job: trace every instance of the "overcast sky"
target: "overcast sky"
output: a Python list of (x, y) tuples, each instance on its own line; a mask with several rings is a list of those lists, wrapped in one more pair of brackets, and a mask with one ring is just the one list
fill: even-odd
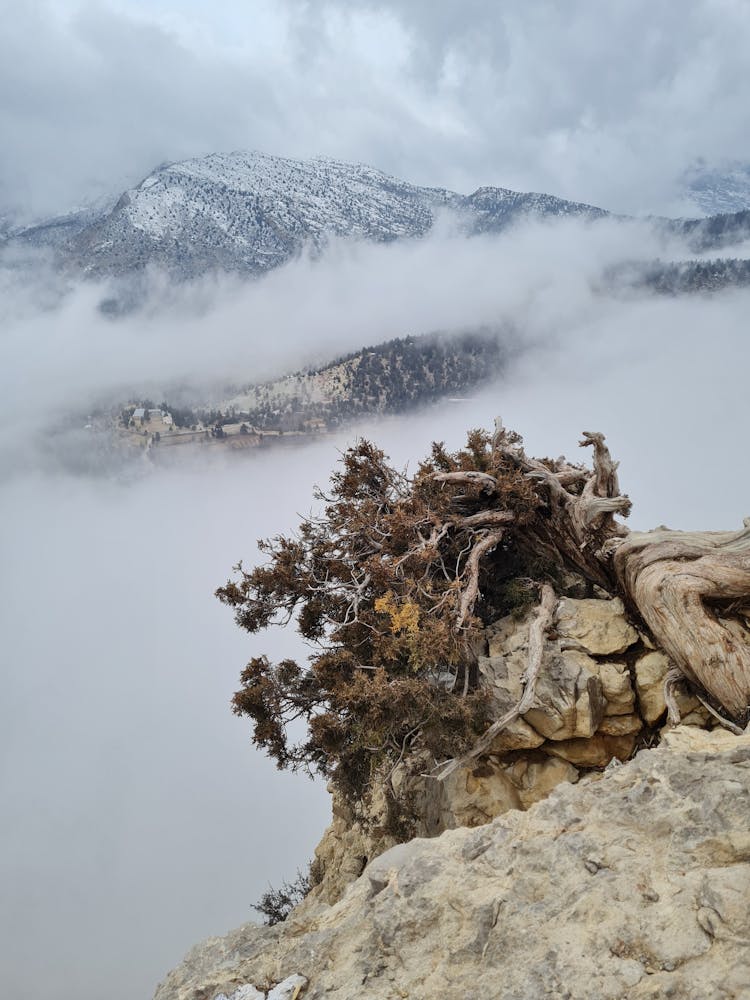
[(679, 180), (684, 170), (702, 158), (710, 164), (750, 158), (750, 108), (746, 87), (747, 54), (750, 50), (750, 4), (745, 0), (591, 0), (495, 2), (491, 0), (220, 0), (28, 0), (23, 5), (0, 0), (4, 28), (0, 37), (0, 203), (47, 213), (95, 193), (134, 183), (160, 162), (218, 151), (249, 148), (288, 156), (326, 155), (369, 163), (406, 179), (468, 191), (484, 184), (545, 191), (623, 211), (679, 211)]

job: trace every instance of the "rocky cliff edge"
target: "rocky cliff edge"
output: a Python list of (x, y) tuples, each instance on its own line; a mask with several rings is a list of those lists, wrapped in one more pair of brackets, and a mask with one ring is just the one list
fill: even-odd
[(250, 924), (195, 947), (158, 988), (154, 1000), (260, 1000), (372, 998), (537, 1000), (646, 1000), (750, 1000), (750, 737), (682, 725), (666, 735), (659, 748), (641, 751), (632, 761), (558, 785), (547, 798), (525, 811), (510, 811), (481, 827), (450, 829), (438, 837), (399, 844), (373, 860), (332, 907), (319, 897), (305, 901), (283, 924), (270, 928)]

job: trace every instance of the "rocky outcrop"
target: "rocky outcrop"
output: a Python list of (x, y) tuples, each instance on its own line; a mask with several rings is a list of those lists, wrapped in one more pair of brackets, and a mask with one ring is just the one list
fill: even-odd
[[(342, 798), (333, 785), (328, 785), (332, 800), (332, 821), (315, 850), (315, 854), (311, 867), (311, 880), (313, 884), (310, 898), (332, 904), (339, 899), (348, 885), (358, 878), (369, 861), (396, 844), (400, 840), (395, 832), (387, 832), (388, 822), (387, 809), (382, 790), (378, 790), (371, 801), (358, 811)], [(423, 800), (419, 805), (420, 813), (426, 809), (426, 804)]]
[[(315, 887), (283, 926), (260, 929), (252, 924), (196, 948), (157, 991), (157, 1000), (291, 1000), (301, 997), (444, 997), (571, 998), (750, 998), (750, 978), (731, 964), (732, 949), (750, 949), (750, 841), (743, 816), (750, 794), (750, 738), (700, 730), (715, 722), (695, 697), (677, 688), (678, 707), (689, 725), (671, 731), (665, 725), (664, 681), (669, 660), (629, 623), (620, 600), (565, 598), (559, 602), (547, 638), (530, 708), (498, 734), (486, 752), (438, 781), (427, 758), (409, 773), (401, 764), (390, 777), (401, 802), (410, 804), (412, 840), (405, 844), (381, 784), (356, 807), (342, 800), (332, 785), (333, 820), (318, 846), (310, 873)], [(489, 691), (496, 719), (514, 709), (524, 692), (532, 612), (495, 622), (477, 651), (480, 683)], [(623, 761), (664, 735), (665, 746)]]
[[(581, 775), (630, 758), (639, 745), (657, 740), (666, 712), (663, 687), (669, 661), (630, 625), (620, 599), (565, 599), (560, 600), (546, 645), (532, 708), (497, 735), (487, 754), (470, 765), (460, 767), (442, 782), (428, 776), (432, 762), (425, 760), (421, 776), (410, 780), (409, 797), (416, 821), (412, 829), (417, 836), (432, 837), (452, 828), (480, 826), (511, 810), (524, 810), (547, 796), (560, 782), (576, 783)], [(386, 805), (381, 794), (361, 808), (359, 815), (334, 795), (333, 822), (317, 848), (313, 872), (318, 883), (312, 895), (332, 904), (372, 859), (404, 838), (389, 830)], [(477, 659), (481, 684), (491, 693), (494, 717), (500, 718), (521, 700), (533, 610), (520, 617), (509, 615), (488, 628)], [(696, 698), (678, 690), (678, 704), (687, 723), (709, 727), (713, 721)], [(405, 779), (397, 772), (396, 782)]]
[(750, 995), (750, 841), (747, 819), (750, 802), (750, 738), (681, 726), (666, 736), (660, 748), (643, 751), (628, 763), (557, 784), (548, 797), (525, 812), (514, 809), (476, 829), (461, 828), (393, 847), (371, 862), (334, 907), (319, 899), (306, 900), (285, 923), (269, 929), (249, 924), (195, 948), (158, 988), (155, 1000), (213, 1000), (220, 995), (241, 1000), (292, 982), (303, 1000), (366, 998), (370, 1000), (461, 998), (604, 1000), (658, 1000), (746, 1000)]
[[(556, 742), (591, 738), (598, 732), (605, 719), (614, 716), (635, 716), (636, 700), (626, 656), (641, 642), (638, 633), (627, 620), (621, 600), (579, 599), (565, 598), (559, 602), (553, 624), (554, 632), (545, 642), (544, 656), (532, 706), (518, 723), (530, 727), (525, 739), (527, 747), (537, 747), (546, 741)], [(527, 663), (529, 626), (534, 613), (530, 613), (520, 620), (509, 616), (488, 629), (488, 657), (480, 657), (479, 668), (483, 683), (491, 691), (498, 717), (519, 700)], [(642, 728), (631, 724), (628, 733)], [(615, 727), (617, 736), (624, 732)], [(605, 735), (613, 735), (611, 728)]]

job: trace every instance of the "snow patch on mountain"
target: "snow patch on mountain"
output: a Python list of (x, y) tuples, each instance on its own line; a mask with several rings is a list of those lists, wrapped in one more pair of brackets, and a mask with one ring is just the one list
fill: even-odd
[(686, 189), (691, 202), (704, 214), (708, 216), (719, 214), (736, 213), (750, 208), (750, 164), (735, 162), (722, 168), (710, 168), (703, 164), (691, 169), (686, 176)]

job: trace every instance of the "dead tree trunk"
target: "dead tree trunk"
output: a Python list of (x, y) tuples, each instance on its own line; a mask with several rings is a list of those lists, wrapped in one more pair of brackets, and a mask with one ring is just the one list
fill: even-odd
[(750, 697), (750, 522), (742, 531), (691, 533), (660, 529), (646, 533), (632, 533), (622, 540), (614, 555), (614, 565), (622, 592), (643, 619), (657, 643), (686, 677), (713, 697), (734, 719), (745, 723)]
[[(498, 479), (509, 466), (534, 482), (542, 504), (537, 516), (516, 530), (528, 550), (563, 563), (606, 591), (622, 597), (639, 624), (692, 684), (739, 724), (745, 724), (750, 714), (750, 517), (741, 531), (692, 533), (659, 529), (646, 533), (631, 533), (614, 515), (628, 516), (632, 502), (619, 491), (617, 470), (601, 433), (585, 432), (580, 446), (593, 448), (593, 470), (571, 465), (563, 459), (541, 462), (527, 457), (514, 435), (506, 433), (498, 419), (491, 444)], [(480, 484), (491, 505), (494, 477), (483, 473)], [(466, 473), (440, 477), (442, 481), (466, 481)]]

